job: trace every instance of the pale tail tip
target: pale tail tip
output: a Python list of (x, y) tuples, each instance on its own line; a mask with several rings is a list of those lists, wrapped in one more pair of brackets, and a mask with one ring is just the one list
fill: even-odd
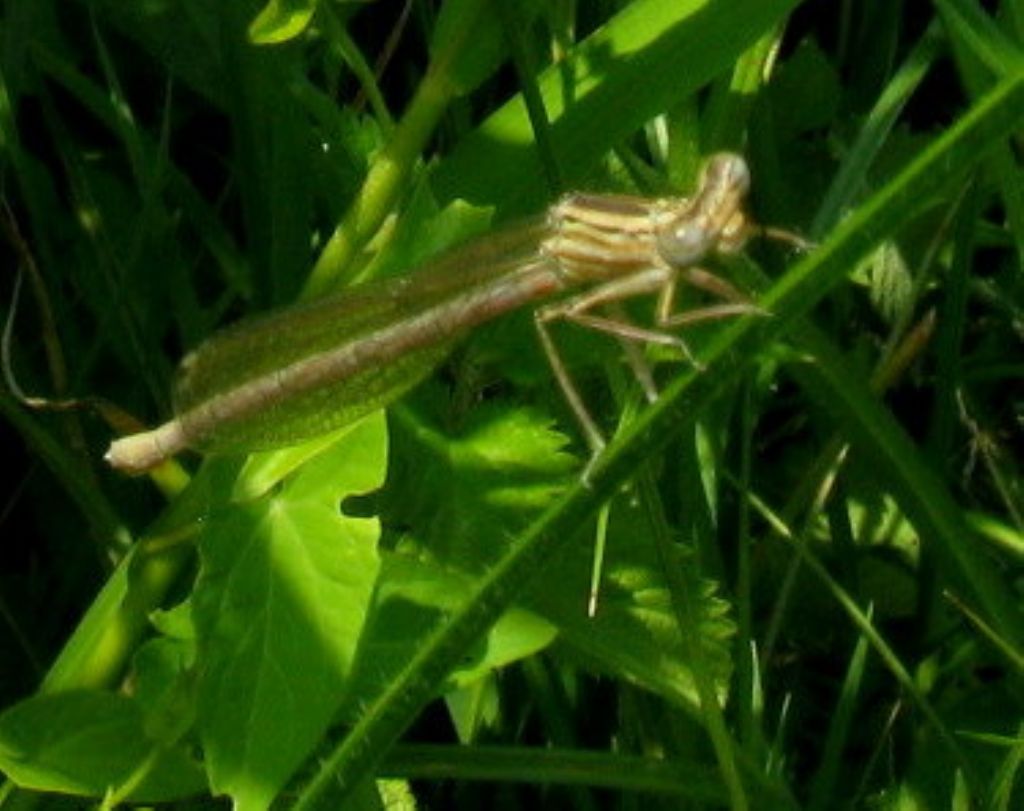
[(175, 420), (152, 430), (114, 439), (104, 457), (105, 461), (116, 470), (131, 475), (140, 475), (152, 469), (187, 447), (183, 431), (179, 422)]
[(150, 460), (144, 455), (139, 456), (137, 443), (133, 442), (134, 435), (120, 439), (114, 440), (104, 455), (104, 461), (114, 469), (129, 475), (141, 475), (158, 463)]

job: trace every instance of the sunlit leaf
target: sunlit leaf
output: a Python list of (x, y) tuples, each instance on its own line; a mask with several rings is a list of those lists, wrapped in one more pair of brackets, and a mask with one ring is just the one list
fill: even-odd
[(249, 37), (252, 42), (263, 45), (277, 44), (295, 38), (305, 30), (316, 10), (317, 0), (270, 0), (251, 23), (249, 29)]
[(231, 504), (211, 517), (199, 541), (202, 564), (193, 599), (199, 643), (199, 726), (214, 790), (232, 795), (238, 809), (265, 808), (325, 730), (341, 697), (364, 626), (379, 567), (376, 545), (379, 531), (376, 519), (348, 516), (338, 507), (345, 497), (372, 492), (384, 482), (385, 425), (379, 412), (358, 423), (333, 446), (284, 479), (277, 488), (251, 501)]

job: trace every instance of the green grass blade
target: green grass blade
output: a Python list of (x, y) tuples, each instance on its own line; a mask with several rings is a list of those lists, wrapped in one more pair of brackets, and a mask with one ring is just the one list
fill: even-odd
[[(567, 186), (578, 185), (607, 150), (627, 138), (651, 118), (665, 111), (724, 71), (767, 30), (798, 5), (797, 0), (734, 0), (728, 3), (710, 3), (699, 0), (642, 0), (632, 3), (572, 51), (568, 59), (544, 72), (537, 82), (551, 123), (550, 140)], [(458, 196), (476, 202), (502, 200), (505, 213), (527, 213), (544, 205), (543, 186), (535, 181), (543, 176), (524, 102), (518, 96), (489, 117), (476, 131), (463, 140), (433, 176), (434, 190), (442, 200)]]

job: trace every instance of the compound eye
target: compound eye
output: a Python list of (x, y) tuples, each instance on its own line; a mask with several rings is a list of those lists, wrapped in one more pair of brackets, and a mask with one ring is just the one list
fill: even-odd
[(657, 245), (660, 256), (669, 264), (676, 267), (682, 267), (690, 265), (701, 260), (708, 251), (708, 236), (705, 228), (694, 222), (684, 222), (658, 235)]

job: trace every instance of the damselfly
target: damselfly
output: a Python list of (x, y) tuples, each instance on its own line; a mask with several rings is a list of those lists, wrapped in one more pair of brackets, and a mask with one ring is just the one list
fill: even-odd
[[(616, 336), (623, 342), (649, 398), (657, 395), (637, 348), (638, 343), (675, 346), (692, 360), (685, 342), (671, 330), (699, 320), (758, 310), (734, 286), (699, 266), (712, 255), (738, 252), (758, 229), (748, 219), (742, 207), (751, 182), (747, 163), (739, 155), (723, 153), (710, 157), (692, 197), (652, 199), (619, 195), (569, 194), (541, 217), (465, 244), (407, 276), (356, 287), (342, 293), (234, 326), (212, 337), (183, 361), (176, 390), (175, 417), (156, 429), (114, 440), (105, 458), (115, 469), (141, 473), (187, 448), (213, 452), (265, 449), (294, 443), (334, 429), (394, 400), (426, 376), (465, 332), (497, 316), (527, 304), (555, 299), (535, 310), (535, 322), (542, 345), (557, 380), (594, 453), (603, 446), (603, 437), (587, 410), (549, 334), (550, 323), (563, 320)], [(617, 304), (641, 295), (658, 295), (653, 328), (630, 323)], [(695, 311), (674, 313), (675, 291), (680, 282), (700, 288), (721, 302)]]

